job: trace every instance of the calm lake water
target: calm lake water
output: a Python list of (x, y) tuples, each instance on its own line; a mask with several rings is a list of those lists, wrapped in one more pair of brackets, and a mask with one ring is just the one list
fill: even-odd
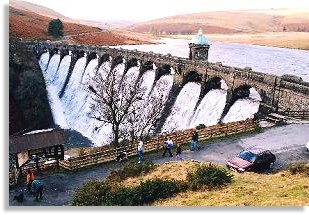
[[(309, 51), (293, 49), (271, 47), (236, 43), (218, 42), (210, 42), (209, 59), (210, 62), (221, 62), (225, 65), (243, 68), (246, 67), (251, 67), (254, 71), (273, 74), (277, 75), (290, 74), (299, 76), (303, 78), (303, 80), (309, 82)], [(175, 56), (188, 58), (189, 50), (188, 46), (189, 40), (177, 39), (160, 39), (163, 44), (153, 45), (132, 45), (116, 46), (131, 50), (136, 49), (142, 51), (152, 51), (155, 53), (165, 54), (169, 53)]]

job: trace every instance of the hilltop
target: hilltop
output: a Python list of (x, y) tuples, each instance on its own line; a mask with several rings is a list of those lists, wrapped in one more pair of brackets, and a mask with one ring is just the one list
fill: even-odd
[(281, 9), (279, 10), (254, 10), (232, 11), (204, 12), (201, 13), (185, 14), (162, 18), (136, 24), (131, 26), (130, 29), (138, 32), (160, 34), (191, 34), (196, 32), (200, 27), (207, 33), (219, 33), (223, 34), (234, 33), (250, 33), (273, 32), (283, 31), (283, 27), (287, 31), (309, 31), (309, 11), (301, 10)]

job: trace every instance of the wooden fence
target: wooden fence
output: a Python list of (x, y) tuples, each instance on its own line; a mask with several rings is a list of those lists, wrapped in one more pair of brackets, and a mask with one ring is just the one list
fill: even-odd
[[(97, 147), (93, 149), (91, 153), (76, 157), (72, 157), (66, 160), (59, 161), (60, 166), (64, 168), (69, 170), (73, 170), (114, 160), (120, 152), (126, 152), (128, 156), (133, 156), (137, 154), (137, 143), (117, 148), (109, 148), (105, 146), (101, 147)], [(204, 141), (213, 138), (222, 137), (254, 130), (256, 125), (254, 121), (250, 119), (245, 121), (233, 122), (225, 124), (210, 126), (203, 129), (198, 130), (199, 141)], [(189, 129), (187, 130), (174, 132), (163, 135), (152, 137), (148, 141), (144, 142), (144, 152), (148, 152), (158, 150), (163, 148), (163, 143), (166, 138), (172, 139), (174, 143), (183, 144), (190, 142), (192, 133), (196, 129)]]
[(284, 110), (283, 115), (291, 117), (298, 119), (309, 119), (309, 111), (285, 111)]

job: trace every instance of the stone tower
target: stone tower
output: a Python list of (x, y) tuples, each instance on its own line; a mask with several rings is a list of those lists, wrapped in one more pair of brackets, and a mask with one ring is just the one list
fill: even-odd
[(198, 33), (192, 40), (189, 44), (189, 48), (190, 50), (189, 55), (189, 59), (192, 60), (203, 60), (207, 61), (208, 59), (208, 52), (210, 45), (209, 46), (208, 41), (206, 38), (203, 34), (202, 30), (201, 28), (198, 32)]

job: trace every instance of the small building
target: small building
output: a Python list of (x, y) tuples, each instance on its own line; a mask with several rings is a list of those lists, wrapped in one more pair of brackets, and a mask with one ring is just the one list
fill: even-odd
[(202, 30), (201, 28), (198, 32), (198, 34), (192, 38), (192, 40), (189, 44), (189, 48), (190, 50), (189, 55), (189, 59), (192, 60), (202, 60), (207, 61), (208, 59), (208, 53), (210, 45), (209, 45), (208, 41), (204, 35), (203, 34)]
[(54, 128), (49, 128), (51, 129), (36, 130), (26, 133), (19, 135), (14, 135), (10, 136), (9, 141), (9, 152), (14, 156), (16, 164), (16, 168), (19, 169), (25, 164), (29, 161), (32, 156), (35, 156), (36, 167), (38, 171), (38, 164), (40, 157), (49, 158), (53, 158), (57, 161), (57, 165), (59, 165), (59, 160), (64, 160), (64, 147), (65, 141), (64, 132), (62, 129)]

